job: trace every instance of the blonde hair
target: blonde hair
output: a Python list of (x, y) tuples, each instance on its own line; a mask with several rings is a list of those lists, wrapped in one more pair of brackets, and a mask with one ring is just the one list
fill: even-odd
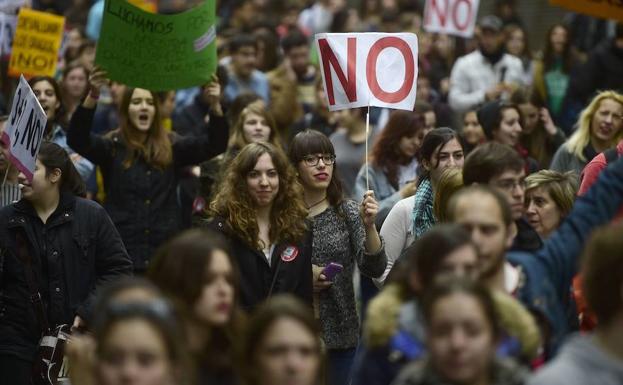
[(454, 194), (456, 192), (464, 186), (462, 169), (457, 167), (451, 167), (444, 170), (441, 174), (434, 192), (433, 209), (434, 214), (439, 223), (446, 222), (448, 221), (447, 209), (448, 203)]
[(259, 100), (249, 104), (242, 111), (236, 120), (228, 144), (228, 149), (237, 151), (249, 144), (244, 135), (244, 122), (250, 114), (255, 114), (260, 116), (266, 120), (266, 124), (270, 127), (270, 133), (268, 142), (280, 148), (282, 148), (279, 134), (274, 119), (265, 106), (263, 100)]
[[(589, 144), (591, 136), (591, 125), (593, 116), (597, 111), (602, 101), (608, 99), (612, 100), (623, 106), (623, 95), (620, 94), (614, 91), (603, 91), (596, 95), (592, 100), (588, 106), (582, 111), (577, 123), (577, 127), (575, 131), (565, 144), (567, 151), (583, 161), (587, 161), (583, 153), (585, 147)], [(611, 143), (613, 147), (623, 136), (623, 129), (620, 129), (616, 136), (613, 139)]]
[(533, 190), (539, 188), (544, 188), (548, 193), (561, 212), (562, 216), (567, 216), (572, 209), (579, 186), (577, 175), (572, 171), (563, 173), (551, 170), (542, 170), (528, 176), (525, 180), (526, 184), (526, 196)]

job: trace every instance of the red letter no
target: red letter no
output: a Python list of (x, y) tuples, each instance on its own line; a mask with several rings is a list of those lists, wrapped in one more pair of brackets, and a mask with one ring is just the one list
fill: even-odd
[[(452, 11), (452, 15), (454, 24), (458, 30), (462, 31), (466, 30), (469, 25), (472, 18), (472, 4), (470, 0), (456, 0), (453, 7)], [(467, 7), (466, 11), (466, 15), (462, 21), (458, 19), (458, 15), (459, 7), (463, 2)]]
[[(408, 44), (403, 40), (396, 37), (383, 37), (373, 44), (367, 57), (366, 70), (368, 85), (371, 91), (376, 98), (386, 103), (396, 103), (406, 98), (412, 88), (415, 75), (414, 62), (414, 58), (411, 50)], [(405, 78), (401, 88), (394, 92), (386, 92), (380, 86), (376, 75), (377, 61), (379, 55), (384, 49), (390, 47), (394, 47), (400, 51), (405, 61)]]
[(344, 74), (334, 53), (328, 43), (326, 39), (318, 39), (320, 54), (321, 52), (324, 75), (326, 83), (326, 91), (330, 105), (335, 105), (334, 91), (330, 67), (333, 67), (338, 78), (350, 103), (357, 101), (356, 84), (356, 38), (348, 38), (347, 43), (347, 78)]

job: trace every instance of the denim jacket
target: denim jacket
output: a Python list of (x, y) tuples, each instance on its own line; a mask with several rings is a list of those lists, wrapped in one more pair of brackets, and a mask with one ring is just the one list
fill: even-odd
[(549, 324), (550, 334), (548, 349), (549, 356), (555, 354), (563, 340), (577, 325), (577, 320), (573, 320), (574, 308), (571, 290), (572, 280), (578, 271), (578, 261), (586, 242), (594, 229), (610, 222), (623, 202), (623, 156), (600, 174), (596, 184), (583, 196), (577, 199), (571, 212), (552, 236), (546, 241), (541, 249), (533, 253), (523, 252), (510, 252), (507, 256), (508, 261), (513, 265), (521, 267), (526, 281), (519, 288), (517, 295), (521, 302), (533, 311), (544, 316)]

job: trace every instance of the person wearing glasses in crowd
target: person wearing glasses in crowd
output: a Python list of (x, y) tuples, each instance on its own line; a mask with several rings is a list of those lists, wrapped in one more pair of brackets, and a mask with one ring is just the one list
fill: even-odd
[[(314, 277), (315, 305), (327, 348), (328, 384), (333, 385), (346, 384), (350, 382), (350, 373), (358, 341), (359, 322), (352, 279), (355, 265), (363, 275), (376, 279), (383, 273), (386, 263), (384, 248), (375, 226), (375, 218), (378, 211), (378, 205), (371, 191), (366, 192), (360, 205), (355, 200), (344, 199), (338, 173), (334, 148), (330, 140), (323, 134), (314, 130), (305, 130), (295, 136), (289, 146), (289, 158), (298, 173), (298, 178), (304, 188), (304, 198), (312, 223), (313, 244), (312, 249), (312, 258)], [(331, 263), (340, 264), (344, 269), (336, 275), (328, 277), (321, 271)]]

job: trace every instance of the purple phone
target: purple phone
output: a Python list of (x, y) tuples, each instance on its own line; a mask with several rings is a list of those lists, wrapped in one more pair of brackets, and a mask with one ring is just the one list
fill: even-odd
[(339, 273), (343, 270), (343, 266), (339, 263), (331, 262), (323, 269), (321, 273), (325, 276), (328, 281), (333, 281), (333, 280), (338, 273)]

